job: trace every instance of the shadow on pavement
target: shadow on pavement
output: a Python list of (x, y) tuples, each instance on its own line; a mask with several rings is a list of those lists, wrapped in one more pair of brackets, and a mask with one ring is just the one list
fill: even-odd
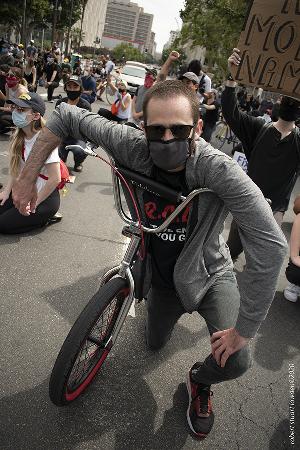
[(37, 236), (37, 237), (47, 229), (49, 225), (48, 226), (44, 226), (40, 228), (34, 230), (30, 232), (25, 233), (13, 234), (0, 234), (0, 245), (14, 244), (20, 242), (21, 238), (25, 237), (30, 237)]
[[(299, 331), (300, 315), (300, 302), (292, 303), (286, 300), (283, 296), (282, 292), (277, 292), (266, 319), (259, 330), (256, 340), (254, 356), (255, 361), (261, 366), (272, 371), (278, 371), (286, 364), (293, 361), (293, 358), (299, 355), (300, 345), (300, 335)], [(276, 329), (273, 327), (276, 323)]]
[[(51, 404), (48, 398), (48, 379), (34, 388), (0, 399), (1, 418), (1, 450), (53, 450), (72, 450), (84, 442), (89, 449), (121, 450), (128, 449), (136, 450), (170, 449), (179, 450), (184, 447), (189, 434), (185, 416), (188, 400), (185, 384), (181, 383), (173, 396), (173, 407), (165, 412), (161, 427), (155, 433), (155, 418), (158, 411), (158, 407), (151, 389), (144, 378), (147, 374), (163, 365), (178, 352), (194, 347), (207, 333), (206, 326), (196, 332), (192, 332), (181, 325), (176, 326), (172, 340), (159, 352), (152, 352), (146, 349), (144, 341), (144, 314), (139, 314), (135, 319), (128, 318), (117, 343), (94, 382), (82, 396), (69, 406), (62, 408), (58, 408)], [(168, 369), (161, 378), (162, 385), (169, 384)], [(70, 304), (64, 306), (63, 310), (70, 320)], [(90, 280), (88, 277), (84, 282), (88, 285)], [(73, 310), (71, 316), (75, 315)]]
[[(299, 448), (300, 438), (300, 391), (299, 389), (296, 389), (294, 393), (294, 409), (295, 415), (294, 424), (294, 428), (292, 431), (290, 428), (290, 419), (285, 419), (280, 422), (274, 432), (271, 438), (269, 446), (269, 450), (273, 450), (275, 448), (279, 448), (285, 450), (291, 448)], [(291, 444), (290, 436), (294, 436), (294, 444)]]
[(104, 187), (104, 189), (103, 189), (98, 192), (104, 195), (113, 195), (112, 183), (105, 183), (87, 182), (83, 182), (76, 187), (76, 191), (81, 192), (85, 192), (86, 189), (91, 186), (95, 186)]

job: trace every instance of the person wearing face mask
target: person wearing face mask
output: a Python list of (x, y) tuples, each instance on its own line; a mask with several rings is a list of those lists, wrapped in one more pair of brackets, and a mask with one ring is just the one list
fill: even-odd
[(45, 83), (44, 85), (47, 90), (47, 98), (48, 102), (52, 103), (54, 102), (53, 97), (53, 93), (55, 89), (59, 86), (59, 80), (60, 78), (59, 73), (59, 69), (58, 64), (56, 58), (52, 56), (50, 53), (47, 59), (47, 63), (44, 69), (43, 79)]
[(22, 93), (20, 97), (12, 100), (12, 119), (16, 128), (10, 143), (9, 179), (4, 189), (0, 193), (0, 233), (5, 234), (15, 234), (28, 232), (46, 225), (58, 211), (60, 204), (60, 197), (57, 186), (61, 180), (60, 165), (58, 152), (57, 148), (52, 151), (40, 171), (36, 182), (37, 196), (36, 213), (31, 216), (23, 216), (14, 206), (11, 194), (12, 186), (14, 182), (20, 174), (25, 163), (38, 136), (45, 123), (43, 116), (45, 112), (45, 105), (43, 100), (37, 93)]
[[(236, 162), (200, 138), (195, 142), (195, 134), (201, 134), (202, 121), (199, 117), (199, 101), (195, 93), (181, 81), (167, 80), (156, 84), (148, 90), (143, 102), (144, 130), (114, 123), (96, 114), (78, 109), (64, 103), (52, 114), (14, 188), (13, 197), (16, 205), (22, 214), (31, 214), (34, 209), (36, 193), (34, 183), (40, 167), (57, 144), (67, 135), (89, 140), (102, 147), (114, 158), (117, 167), (125, 167), (154, 179), (184, 194), (200, 187), (212, 189), (194, 200), (161, 234), (151, 236), (146, 241), (145, 258), (140, 262), (142, 276), (134, 281), (143, 286), (143, 296), (147, 297), (146, 342), (150, 349), (157, 350), (164, 346), (171, 336), (173, 328), (183, 313), (196, 311), (205, 319), (210, 336), (211, 352), (204, 360), (199, 361), (200, 349), (195, 348), (195, 363), (188, 372), (187, 383), (189, 403), (186, 420), (195, 438), (205, 438), (213, 428), (214, 416), (212, 406), (210, 386), (239, 377), (247, 371), (251, 365), (249, 342), (255, 335), (266, 316), (275, 293), (277, 280), (287, 249), (286, 241), (273, 216), (272, 212), (261, 191)], [(224, 221), (229, 211), (241, 228), (243, 241), (247, 247), (245, 271), (242, 288), (239, 292), (229, 252), (222, 236)], [(137, 186), (136, 193), (143, 221), (148, 226), (157, 226), (176, 209), (176, 204), (152, 193), (144, 191)], [(171, 368), (165, 375), (169, 383), (175, 383)]]
[(99, 108), (98, 114), (110, 120), (118, 122), (125, 122), (129, 120), (131, 108), (131, 95), (127, 91), (127, 82), (124, 80), (119, 80), (117, 84), (118, 85), (114, 85), (111, 80), (111, 75), (107, 75), (107, 82), (115, 96), (114, 95), (114, 100), (110, 111), (104, 108)]
[(37, 90), (37, 71), (35, 66), (33, 57), (27, 57), (26, 59), (26, 63), (24, 69), (24, 78), (27, 82), (28, 86), (28, 90), (32, 92), (36, 92)]
[(82, 80), (83, 90), (81, 97), (87, 101), (91, 104), (95, 102), (97, 95), (97, 84), (92, 72), (92, 68), (89, 68), (91, 69), (85, 70), (84, 75), (81, 79)]
[[(65, 84), (64, 88), (68, 96), (57, 101), (56, 106), (57, 107), (63, 102), (86, 110), (91, 112), (91, 107), (90, 103), (81, 97), (82, 89), (83, 91), (82, 83), (80, 77), (72, 74)], [(66, 145), (76, 145), (85, 146), (85, 142), (81, 140), (75, 139), (71, 136), (68, 136), (61, 144), (59, 147), (59, 155), (61, 159), (65, 162), (67, 161), (68, 154), (70, 150), (66, 149)], [(87, 155), (80, 149), (74, 149), (70, 151), (72, 151), (74, 158), (74, 171), (81, 172), (83, 168), (82, 164), (85, 159)]]
[(22, 70), (16, 67), (11, 67), (8, 71), (2, 72), (4, 74), (1, 76), (5, 77), (5, 96), (1, 98), (4, 100), (3, 106), (0, 106), (0, 133), (5, 133), (11, 130), (14, 125), (12, 121), (11, 110), (11, 104), (10, 102), (19, 97), (23, 93), (28, 92), (26, 80), (23, 78), (23, 74)]
[[(278, 121), (266, 124), (259, 118), (251, 116), (239, 110), (235, 93), (236, 83), (231, 74), (228, 79), (221, 99), (223, 116), (231, 129), (241, 142), (248, 162), (248, 175), (261, 190), (265, 197), (271, 200), (271, 207), (275, 218), (279, 226), (282, 225), (284, 213), (288, 208), (292, 191), (295, 184), (300, 166), (300, 130), (294, 123), (300, 116), (300, 101), (284, 96), (278, 109)], [(234, 261), (243, 252), (243, 248), (237, 224), (233, 220), (227, 243)], [(229, 71), (240, 63), (240, 53), (238, 49), (234, 49), (228, 60)]]
[(143, 118), (143, 111), (142, 113), (143, 102), (145, 95), (155, 82), (157, 77), (157, 70), (154, 68), (147, 68), (143, 86), (138, 87), (132, 100), (131, 119), (136, 125), (140, 125)]

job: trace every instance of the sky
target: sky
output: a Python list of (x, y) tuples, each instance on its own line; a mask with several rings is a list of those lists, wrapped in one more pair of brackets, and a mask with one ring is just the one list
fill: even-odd
[(179, 11), (184, 8), (185, 0), (130, 0), (144, 8), (144, 12), (149, 13), (154, 15), (152, 29), (155, 33), (155, 40), (157, 43), (157, 51), (161, 52), (164, 44), (168, 41), (169, 37), (170, 30), (177, 30), (181, 28), (182, 22), (179, 15)]

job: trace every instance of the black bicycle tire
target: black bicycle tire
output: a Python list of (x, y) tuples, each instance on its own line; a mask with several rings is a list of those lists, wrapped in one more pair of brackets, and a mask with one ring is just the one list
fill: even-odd
[(221, 129), (221, 130), (227, 126), (225, 122), (223, 121), (217, 121), (215, 129), (212, 135), (210, 143), (214, 148), (219, 149), (220, 145), (222, 146), (224, 145), (223, 140), (225, 139), (221, 139), (219, 135), (219, 129)]
[(221, 144), (217, 147), (220, 151), (221, 149), (224, 145), (226, 143), (228, 136), (227, 138), (228, 134), (228, 125), (223, 122), (224, 126), (224, 129), (226, 126), (226, 133), (225, 137), (221, 140), (220, 139), (221, 143)]
[[(90, 380), (74, 398), (70, 399), (67, 390), (68, 381), (81, 350), (87, 340), (87, 337), (107, 307), (118, 294), (128, 288), (128, 283), (124, 278), (116, 277), (111, 279), (103, 286), (101, 286), (95, 295), (91, 299), (77, 319), (66, 338), (57, 357), (50, 377), (49, 386), (49, 396), (52, 402), (57, 406), (63, 406), (69, 404), (81, 395), (84, 390), (88, 387), (101, 367), (111, 348), (106, 353), (105, 349), (98, 360), (80, 385), (75, 391), (80, 389), (104, 355), (104, 359)], [(123, 301), (119, 301), (118, 312), (110, 323), (109, 335), (104, 335), (107, 340), (110, 336), (120, 311)]]

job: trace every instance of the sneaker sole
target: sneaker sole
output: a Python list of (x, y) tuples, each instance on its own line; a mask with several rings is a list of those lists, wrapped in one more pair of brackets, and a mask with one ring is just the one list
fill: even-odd
[(286, 299), (291, 302), (295, 302), (293, 303), (297, 302), (298, 296), (294, 297), (296, 296), (292, 294), (285, 290), (284, 293), (284, 295), (285, 299)]
[(194, 435), (199, 438), (203, 438), (202, 439), (207, 437), (207, 434), (203, 433), (197, 433), (194, 429), (190, 419), (189, 412), (192, 401), (192, 398), (190, 384), (190, 374), (188, 373), (186, 384), (189, 397), (189, 404), (187, 410), (187, 421), (190, 428)]

